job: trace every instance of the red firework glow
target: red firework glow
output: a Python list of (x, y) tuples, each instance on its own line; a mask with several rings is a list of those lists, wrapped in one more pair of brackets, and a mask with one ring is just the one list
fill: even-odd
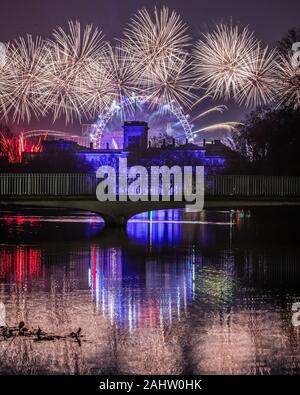
[(25, 152), (29, 153), (42, 152), (42, 142), (41, 138), (35, 143), (30, 142), (24, 137), (23, 132), (15, 135), (7, 135), (1, 132), (0, 133), (0, 156), (8, 158), (9, 163), (22, 163), (22, 154)]

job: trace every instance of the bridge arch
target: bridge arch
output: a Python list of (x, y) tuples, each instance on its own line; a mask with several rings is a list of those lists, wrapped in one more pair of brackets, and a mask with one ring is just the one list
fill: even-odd
[[(116, 225), (125, 225), (130, 218), (140, 213), (158, 210), (181, 208), (186, 207), (186, 202), (172, 200), (168, 201), (158, 200), (140, 201), (136, 202), (130, 201), (111, 201), (101, 202), (96, 199), (97, 180), (95, 175), (87, 174), (55, 174), (41, 173), (37, 174), (23, 173), (2, 173), (0, 177), (0, 206), (40, 207), (59, 208), (68, 208), (94, 212), (102, 216), (107, 224)], [(205, 180), (205, 193), (204, 208), (225, 209), (279, 206), (300, 206), (300, 177), (292, 176), (232, 175), (206, 175)], [(190, 202), (190, 199), (185, 199)]]

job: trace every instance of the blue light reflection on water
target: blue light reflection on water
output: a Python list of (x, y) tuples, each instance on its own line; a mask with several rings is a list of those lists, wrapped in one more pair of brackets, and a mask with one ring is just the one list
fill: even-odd
[[(143, 214), (132, 219), (125, 230), (103, 228), (103, 220), (89, 213), (33, 212), (1, 212), (0, 217), (0, 298), (7, 307), (7, 320), (12, 326), (22, 319), (32, 327), (40, 325), (47, 331), (58, 333), (81, 327), (88, 340), (77, 353), (65, 357), (66, 344), (56, 343), (41, 347), (32, 342), (28, 347), (44, 370), (51, 372), (74, 372), (80, 360), (81, 372), (124, 373), (236, 373), (257, 374), (300, 371), (300, 334), (291, 324), (291, 303), (300, 300), (299, 283), (300, 277), (297, 216), (294, 211), (285, 213), (264, 210), (259, 213), (240, 212), (204, 212), (197, 214), (180, 211)], [(23, 345), (14, 342), (10, 348), (12, 356), (21, 355)], [(10, 370), (4, 366), (0, 355), (0, 371)], [(156, 345), (160, 347), (160, 352), (156, 354)], [(115, 348), (122, 350), (115, 354)]]
[[(127, 254), (125, 249), (112, 248), (106, 249), (92, 245), (91, 250), (92, 289), (98, 309), (112, 323), (116, 320), (121, 327), (125, 325), (129, 327), (130, 332), (144, 325), (153, 326), (162, 325), (166, 322), (171, 323), (174, 318), (180, 319), (181, 314), (186, 313), (187, 306), (195, 299), (195, 264), (191, 248), (185, 258), (174, 262), (174, 257), (164, 259), (162, 255), (159, 261), (146, 255), (140, 265), (145, 269), (138, 271), (137, 266), (130, 263), (132, 257)], [(127, 237), (135, 242), (148, 245), (150, 255), (152, 249), (171, 248), (180, 245), (180, 240), (184, 241), (186, 237), (186, 229), (182, 229), (182, 223), (197, 224), (203, 224), (231, 226), (233, 223), (229, 213), (221, 213), (229, 222), (224, 221), (206, 222), (204, 217), (200, 221), (197, 214), (186, 220), (182, 219), (183, 215), (182, 210), (168, 210), (164, 211), (145, 213), (137, 216), (130, 221), (127, 228)], [(204, 242), (209, 238), (209, 232), (203, 232)]]
[(112, 322), (117, 321), (120, 327), (127, 326), (131, 332), (135, 329), (144, 326), (155, 326), (172, 322), (173, 317), (180, 319), (181, 311), (186, 311), (188, 304), (192, 302), (194, 294), (193, 280), (194, 272), (193, 264), (189, 258), (186, 262), (181, 262), (177, 264), (171, 264), (166, 262), (162, 264), (150, 259), (146, 260), (144, 269), (139, 273), (135, 273), (128, 269), (126, 255), (114, 248), (104, 251), (93, 246), (91, 251), (92, 265), (91, 271), (92, 275), (92, 291), (96, 301), (97, 309), (106, 318)]
[[(184, 217), (184, 211), (180, 210), (143, 213), (135, 217), (127, 225), (126, 246), (103, 246), (101, 242), (102, 219), (92, 214), (67, 214), (62, 212), (58, 217), (51, 215), (51, 210), (47, 216), (34, 211), (29, 213), (11, 212), (2, 215), (0, 219), (6, 226), (8, 238), (15, 242), (31, 235), (36, 244), (41, 239), (48, 244), (44, 237), (57, 234), (69, 225), (74, 232), (78, 226), (84, 233), (84, 238), (88, 240), (99, 233), (99, 242), (89, 242), (76, 252), (72, 240), (71, 252), (68, 251), (69, 246), (54, 254), (40, 247), (23, 244), (17, 246), (8, 244), (2, 246), (0, 250), (2, 262), (0, 274), (0, 279), (10, 282), (14, 281), (20, 286), (33, 281), (41, 280), (45, 287), (51, 287), (48, 273), (49, 269), (56, 271), (55, 262), (75, 265), (75, 272), (68, 273), (70, 281), (75, 276), (79, 276), (81, 285), (90, 289), (98, 312), (111, 322), (117, 322), (120, 327), (128, 326), (131, 332), (144, 325), (162, 325), (166, 322), (171, 323), (174, 318), (178, 319), (186, 312), (187, 306), (195, 299), (195, 254), (192, 247), (177, 259), (175, 250), (179, 245), (184, 245), (189, 234), (182, 224), (206, 224), (204, 214)], [(220, 213), (220, 222), (206, 222), (212, 225), (216, 224), (228, 227), (232, 224), (228, 213)], [(210, 240), (209, 232), (200, 233), (200, 238), (204, 244)], [(143, 253), (136, 254), (134, 245), (144, 245)], [(164, 248), (164, 253), (156, 253)], [(41, 233), (42, 229), (46, 230), (45, 234)]]

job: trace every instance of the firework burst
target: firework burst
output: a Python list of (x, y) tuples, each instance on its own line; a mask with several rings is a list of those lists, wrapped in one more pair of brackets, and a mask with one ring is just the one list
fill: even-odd
[(134, 94), (139, 94), (141, 90), (140, 82), (135, 69), (135, 59), (120, 45), (114, 48), (109, 44), (107, 43), (103, 57), (96, 62), (95, 65), (93, 75), (84, 75), (86, 90), (84, 95), (86, 104), (89, 109), (89, 114), (93, 117), (98, 114), (102, 114), (107, 111), (110, 111), (111, 107), (120, 103), (126, 98), (130, 97)]
[(176, 57), (185, 53), (185, 49), (188, 45), (189, 39), (187, 32), (187, 27), (181, 20), (180, 16), (175, 12), (170, 12), (167, 7), (163, 7), (160, 11), (155, 8), (153, 18), (146, 9), (139, 10), (135, 17), (131, 20), (131, 24), (125, 31), (125, 39), (123, 43), (128, 52), (134, 57), (136, 64), (136, 73), (143, 72), (144, 69), (150, 67), (162, 58)]
[[(192, 59), (188, 52), (189, 38), (187, 27), (176, 12), (171, 12), (166, 6), (151, 13), (144, 9), (140, 10), (133, 18), (124, 33), (124, 37), (115, 48), (104, 40), (101, 32), (90, 25), (82, 28), (79, 22), (69, 22), (67, 30), (57, 27), (54, 31), (52, 40), (44, 41), (40, 38), (33, 39), (30, 35), (6, 45), (6, 61), (0, 64), (0, 116), (18, 122), (52, 113), (55, 120), (61, 116), (65, 117), (66, 123), (75, 119), (90, 118), (100, 115), (101, 120), (109, 112), (133, 94), (147, 98), (151, 107), (155, 107), (156, 113), (171, 111), (182, 107), (190, 109), (207, 97), (227, 99), (233, 98), (240, 104), (251, 106), (272, 102), (275, 95), (279, 104), (291, 105), (295, 108), (300, 107), (299, 79), (299, 69), (294, 68), (288, 58), (281, 57), (277, 61), (275, 52), (262, 47), (248, 29), (230, 25), (219, 24), (212, 33), (205, 34), (201, 40), (196, 43)], [(210, 113), (223, 111), (226, 106), (217, 106), (201, 112), (193, 120), (200, 119)], [(234, 128), (234, 123), (225, 123), (202, 128), (197, 131), (210, 130), (217, 128)], [(199, 99), (202, 90), (205, 94)], [(137, 101), (131, 101), (135, 107)]]
[(241, 30), (236, 26), (220, 24), (216, 26), (216, 31), (204, 35), (204, 39), (197, 42), (194, 51), (194, 72), (197, 79), (202, 86), (205, 86), (207, 93), (212, 95), (215, 98), (223, 98), (228, 99), (237, 95), (243, 88), (247, 74), (245, 68), (245, 63), (249, 57), (249, 53), (254, 50), (257, 44), (252, 32), (251, 34), (247, 28)]
[(123, 44), (126, 51), (134, 60), (133, 65), (134, 72), (138, 79), (139, 83), (138, 92), (143, 92), (143, 94), (149, 96), (151, 105), (159, 104), (163, 112), (174, 103), (189, 107), (196, 97), (191, 91), (194, 86), (194, 82), (189, 63), (188, 55), (186, 49), (189, 44), (189, 38), (186, 25), (182, 22), (180, 16), (174, 12), (170, 12), (166, 6), (160, 10), (154, 9), (154, 14), (152, 15), (145, 9), (140, 10), (132, 20), (129, 28), (125, 30), (125, 40), (123, 40)]
[(108, 75), (110, 76), (114, 91), (115, 91), (115, 95), (114, 99), (117, 101), (121, 101), (125, 98), (128, 97), (134, 93), (139, 94), (140, 90), (138, 75), (136, 72), (135, 67), (136, 61), (132, 54), (123, 47), (119, 45), (114, 48), (108, 44), (107, 47), (106, 55), (103, 62), (103, 66), (107, 71)]
[(42, 141), (40, 137), (36, 143), (30, 143), (25, 137), (23, 131), (15, 135), (8, 135), (0, 130), (0, 156), (7, 157), (10, 163), (21, 163), (23, 158), (22, 157), (24, 152), (42, 152)]
[(7, 60), (2, 70), (4, 79), (0, 79), (1, 101), (1, 113), (2, 117), (7, 118), (8, 114), (12, 114), (12, 120), (17, 122), (27, 120), (29, 123), (32, 113), (37, 117), (45, 114), (43, 100), (45, 96), (44, 83), (46, 77), (45, 66), (47, 63), (47, 47), (41, 38), (34, 39), (29, 34), (26, 39), (21, 38), (8, 45), (7, 52)]
[(192, 104), (198, 97), (192, 92), (193, 84), (193, 80), (187, 56), (182, 55), (175, 58), (171, 57), (162, 57), (143, 73), (142, 78), (143, 89), (147, 94), (151, 100), (152, 103), (156, 103), (164, 108), (163, 104), (171, 106), (174, 102), (178, 105), (183, 105), (190, 108)]
[(293, 107), (294, 109), (298, 109), (300, 106), (300, 67), (292, 65), (292, 55), (291, 53), (286, 56), (280, 55), (280, 56), (276, 64), (276, 78), (277, 96), (277, 100), (280, 105), (285, 105)]
[(95, 61), (93, 68), (93, 73), (88, 73), (82, 76), (81, 85), (82, 88), (78, 95), (78, 96), (82, 103), (81, 108), (84, 108), (84, 113), (86, 117), (94, 117), (108, 110), (117, 95), (117, 91), (113, 81), (113, 77), (110, 69), (103, 64), (100, 59)]
[(7, 49), (7, 45), (1, 47), (1, 51), (3, 55), (4, 51), (3, 48), (5, 48), (5, 61), (3, 57), (1, 60), (0, 67), (0, 119), (4, 119), (3, 118), (7, 119), (7, 96), (9, 92), (9, 82), (7, 77), (8, 73), (8, 67), (6, 55)]
[(238, 103), (243, 104), (247, 107), (251, 106), (251, 107), (272, 102), (274, 100), (276, 88), (275, 84), (276, 72), (276, 64), (274, 60), (276, 57), (276, 51), (274, 50), (269, 51), (267, 47), (262, 49), (259, 44), (254, 50), (250, 51), (244, 61), (244, 73), (245, 77), (240, 89), (235, 98)]
[(67, 122), (73, 119), (74, 115), (79, 118), (89, 112), (89, 103), (86, 102), (86, 93), (89, 89), (87, 83), (91, 81), (94, 75), (97, 75), (98, 67), (97, 63), (101, 61), (105, 45), (102, 34), (97, 29), (93, 29), (92, 25), (88, 25), (82, 30), (80, 23), (70, 21), (68, 24), (69, 29), (68, 33), (59, 27), (53, 32), (54, 41), (49, 42), (50, 54), (50, 58), (47, 67), (47, 85), (46, 89), (49, 93), (49, 98), (47, 106), (53, 110), (54, 120), (64, 114)]

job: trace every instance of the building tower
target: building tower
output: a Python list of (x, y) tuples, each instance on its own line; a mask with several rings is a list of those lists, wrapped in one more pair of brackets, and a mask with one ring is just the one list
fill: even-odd
[(149, 130), (147, 122), (141, 121), (132, 121), (130, 122), (124, 122), (123, 128), (124, 130), (124, 149), (132, 151), (142, 151), (147, 149), (148, 143), (148, 130)]

